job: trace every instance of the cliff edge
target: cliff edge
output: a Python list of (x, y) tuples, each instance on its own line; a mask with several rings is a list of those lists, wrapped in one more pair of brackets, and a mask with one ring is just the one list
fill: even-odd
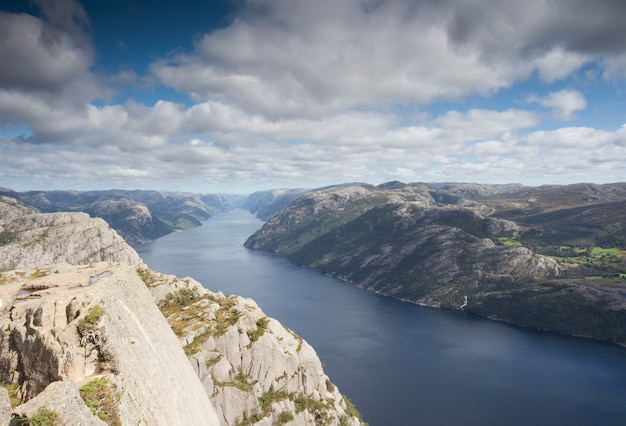
[(103, 221), (78, 213), (39, 214), (33, 212), (14, 200), (0, 205), (0, 233), (0, 407), (0, 425), (22, 421), (69, 425), (253, 425), (293, 424), (354, 425), (363, 424), (356, 410), (324, 373), (315, 351), (300, 337), (263, 313), (252, 300), (209, 291), (190, 278), (181, 279), (149, 270), (134, 251)]

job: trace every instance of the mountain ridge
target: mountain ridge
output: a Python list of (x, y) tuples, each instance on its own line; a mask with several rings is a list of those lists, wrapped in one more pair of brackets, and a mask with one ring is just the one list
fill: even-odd
[[(245, 243), (246, 247), (283, 254), (292, 262), (353, 283), (361, 287), (410, 302), (431, 306), (465, 310), (483, 316), (520, 325), (626, 344), (626, 255), (624, 243), (626, 184), (555, 186), (532, 188), (515, 185), (433, 184), (391, 182), (375, 187), (365, 184), (338, 185), (309, 191), (297, 196), (290, 205), (275, 215)], [(586, 225), (594, 231), (581, 234), (579, 227), (565, 225), (576, 220), (576, 209), (585, 207), (595, 212)], [(551, 213), (559, 219), (552, 223), (536, 215)], [(598, 246), (603, 241), (613, 241), (615, 245), (604, 249)]]

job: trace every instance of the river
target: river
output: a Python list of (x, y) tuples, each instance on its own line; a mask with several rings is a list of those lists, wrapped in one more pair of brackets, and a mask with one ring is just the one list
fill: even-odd
[(272, 316), (307, 340), (316, 350), (330, 378), (354, 403), (370, 426), (458, 425), (626, 425), (626, 349), (614, 345), (527, 329), (484, 319), (461, 312), (433, 309), (412, 305), (360, 289), (355, 286), (291, 264), (279, 256), (245, 249), (242, 242), (263, 224), (247, 211), (236, 210), (212, 218), (201, 227), (172, 234), (138, 247), (137, 251), (148, 266), (156, 271), (194, 278), (210, 289), (253, 298), (268, 316)]

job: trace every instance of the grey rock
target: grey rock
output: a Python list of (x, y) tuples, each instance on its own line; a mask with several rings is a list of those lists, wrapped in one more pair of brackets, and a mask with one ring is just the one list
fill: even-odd
[(57, 381), (51, 383), (38, 395), (27, 402), (17, 407), (14, 412), (17, 418), (31, 418), (37, 414), (38, 410), (44, 408), (53, 412), (58, 416), (55, 425), (66, 426), (103, 426), (107, 424), (96, 417), (84, 403), (74, 382), (70, 381)]
[(7, 389), (3, 387), (0, 387), (0, 426), (8, 426), (10, 422), (12, 413), (12, 408), (10, 398)]
[(84, 213), (55, 213), (45, 214), (37, 213), (14, 218), (4, 222), (5, 231), (12, 235), (11, 241), (0, 246), (0, 270), (27, 269), (44, 266), (64, 263), (78, 265), (106, 261), (126, 263), (132, 265), (138, 265), (142, 263), (136, 252), (113, 230), (101, 219), (93, 219)]

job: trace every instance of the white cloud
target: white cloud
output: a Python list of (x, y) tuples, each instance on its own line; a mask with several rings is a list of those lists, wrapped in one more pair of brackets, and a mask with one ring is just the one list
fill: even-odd
[[(244, 0), (230, 25), (198, 37), (192, 51), (177, 53), (152, 63), (148, 77), (128, 68), (112, 76), (93, 75), (94, 59), (86, 15), (75, 1), (38, 0), (44, 17), (0, 13), (0, 57), (7, 58), (0, 69), (0, 185), (28, 189), (40, 186), (75, 187), (156, 187), (175, 189), (238, 184), (259, 189), (271, 186), (317, 186), (345, 181), (430, 180), (557, 182), (623, 180), (623, 165), (626, 160), (626, 131), (599, 130), (593, 126), (541, 130), (543, 115), (529, 109), (548, 108), (554, 120), (571, 120), (588, 108), (585, 96), (574, 88), (509, 101), (500, 108), (483, 101), (535, 75), (550, 88), (593, 61), (600, 67), (597, 75), (616, 79), (625, 75), (626, 34), (620, 17), (621, 3), (608, 1), (478, 0), (471, 3), (453, 0), (390, 0), (376, 1)], [(163, 100), (147, 105), (134, 101), (94, 103), (112, 94), (109, 85), (135, 84), (153, 79), (192, 97), (191, 106)], [(445, 109), (447, 101), (459, 102)]]
[(576, 112), (584, 110), (587, 106), (587, 101), (583, 94), (577, 90), (571, 89), (567, 89), (550, 93), (544, 97), (539, 97), (533, 96), (528, 99), (529, 102), (535, 102), (545, 107), (552, 109), (552, 115), (555, 120), (560, 121), (568, 121), (574, 119)]
[(0, 71), (0, 80), (3, 86), (19, 89), (57, 91), (83, 77), (91, 63), (91, 57), (89, 53), (79, 47), (68, 34), (48, 26), (40, 20), (32, 16), (24, 14), (12, 14), (0, 12), (0, 57), (4, 58)]

